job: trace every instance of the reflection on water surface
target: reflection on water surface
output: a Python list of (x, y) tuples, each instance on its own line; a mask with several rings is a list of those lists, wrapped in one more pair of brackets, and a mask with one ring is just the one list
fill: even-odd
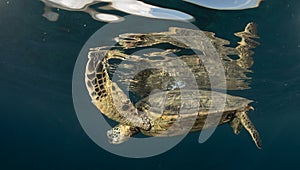
[[(76, 11), (83, 11), (88, 13), (96, 20), (106, 22), (118, 22), (123, 20), (123, 18), (119, 16), (113, 14), (109, 14), (104, 11), (111, 10), (116, 10), (124, 12), (129, 14), (152, 18), (164, 19), (175, 20), (192, 20), (193, 16), (183, 12), (177, 10), (165, 8), (160, 7), (145, 3), (141, 1), (133, 0), (41, 0), (46, 4), (43, 16), (51, 21), (55, 21), (59, 19), (59, 14), (51, 10), (52, 7), (59, 8), (67, 10)], [(228, 0), (225, 2), (222, 0), (183, 0), (191, 3), (201, 6), (214, 9), (225, 10), (237, 10), (258, 7), (261, 0)], [(99, 7), (96, 9), (90, 8), (90, 5), (93, 5), (98, 3)]]

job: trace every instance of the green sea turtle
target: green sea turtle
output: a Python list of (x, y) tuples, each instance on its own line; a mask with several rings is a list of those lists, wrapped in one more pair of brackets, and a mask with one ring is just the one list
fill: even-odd
[[(91, 48), (88, 57), (88, 62), (86, 66), (85, 80), (88, 91), (94, 105), (107, 117), (120, 123), (120, 124), (108, 131), (107, 135), (111, 143), (116, 144), (121, 143), (127, 140), (135, 134), (140, 132), (149, 136), (173, 136), (185, 134), (188, 131), (197, 131), (226, 123), (229, 123), (233, 129), (235, 134), (238, 134), (243, 126), (247, 130), (258, 148), (262, 147), (261, 141), (258, 133), (248, 116), (246, 112), (254, 108), (249, 105), (252, 100), (215, 91), (209, 90), (209, 79), (205, 73), (206, 71), (200, 60), (196, 62), (197, 58), (194, 54), (180, 55), (180, 57), (190, 68), (195, 77), (199, 90), (187, 89), (181, 90), (176, 86), (185, 80), (183, 75), (181, 80), (172, 81), (172, 75), (164, 74), (163, 70), (155, 69), (151, 69), (135, 76), (134, 80), (129, 80), (125, 71), (121, 76), (125, 76), (125, 82), (131, 83), (130, 90), (142, 98), (134, 105), (117, 83), (112, 81), (109, 72), (112, 68), (109, 61), (116, 59), (124, 61), (130, 58), (133, 63), (125, 64), (124, 69), (133, 68), (137, 65), (143, 67), (143, 63), (150, 65), (154, 63), (159, 63), (162, 59), (172, 64), (172, 58), (168, 54), (186, 49), (199, 50), (206, 56), (212, 51), (207, 44), (207, 40), (214, 45), (224, 66), (227, 84), (227, 88), (231, 90), (239, 90), (249, 88), (247, 80), (250, 79), (247, 75), (253, 62), (251, 57), (253, 53), (250, 49), (255, 47), (259, 44), (250, 38), (257, 38), (255, 23), (249, 23), (243, 32), (235, 33), (243, 39), (236, 48), (226, 47), (229, 43), (228, 41), (215, 37), (213, 33), (175, 27), (170, 28), (168, 32), (164, 32), (144, 34), (123, 34), (118, 37), (119, 47), (112, 49), (108, 49), (105, 47)], [(149, 58), (145, 58), (135, 55), (129, 55), (124, 52), (128, 49), (152, 46), (164, 43), (168, 43), (176, 47), (160, 52), (153, 52), (146, 54)], [(224, 99), (224, 107), (222, 110), (214, 109), (212, 97), (214, 95)], [(209, 116), (212, 118), (220, 116), (220, 120), (205, 124), (205, 120)], [(193, 41), (194, 36), (202, 37), (203, 42)], [(236, 55), (240, 58), (234, 59), (228, 56)], [(190, 94), (188, 96), (181, 96), (182, 92)], [(207, 63), (211, 62), (209, 57), (206, 57)], [(213, 63), (207, 67), (214, 67)], [(156, 92), (152, 93), (155, 89), (160, 89)]]

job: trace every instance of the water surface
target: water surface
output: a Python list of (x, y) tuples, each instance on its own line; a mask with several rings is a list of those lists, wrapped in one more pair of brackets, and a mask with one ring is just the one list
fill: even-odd
[[(36, 1), (27, 2), (23, 1), (0, 1), (0, 35), (1, 39), (0, 48), (1, 53), (0, 58), (1, 122), (0, 126), (2, 133), (1, 148), (1, 169), (106, 169), (110, 168), (141, 169), (178, 169), (183, 167), (192, 169), (249, 169), (268, 168), (277, 169), (299, 167), (300, 135), (299, 137), (300, 83), (299, 73), (300, 65), (300, 36), (299, 31), (300, 23), (299, 2), (295, 0), (277, 1), (264, 1), (259, 8), (240, 11), (218, 11), (204, 8), (179, 1), (164, 0), (164, 7), (178, 10), (191, 14), (196, 20), (192, 22), (201, 29), (216, 32), (218, 36), (235, 42), (239, 40), (232, 33), (239, 31), (251, 20), (258, 24), (261, 45), (255, 49), (252, 89), (232, 93), (255, 100), (255, 111), (249, 113), (252, 120), (260, 132), (263, 143), (263, 150), (258, 150), (252, 142), (244, 129), (238, 137), (234, 135), (230, 127), (226, 125), (219, 127), (210, 139), (202, 145), (197, 142), (199, 133), (194, 133), (185, 138), (179, 145), (164, 154), (146, 159), (132, 159), (120, 157), (107, 152), (92, 142), (82, 129), (78, 121), (73, 107), (71, 90), (73, 68), (81, 48), (89, 37), (105, 23), (96, 21), (84, 12), (74, 12), (59, 10), (60, 18), (55, 22), (50, 22), (43, 17), (43, 3)], [(161, 2), (148, 0), (144, 2), (156, 5)], [(126, 15), (115, 10), (116, 15)]]

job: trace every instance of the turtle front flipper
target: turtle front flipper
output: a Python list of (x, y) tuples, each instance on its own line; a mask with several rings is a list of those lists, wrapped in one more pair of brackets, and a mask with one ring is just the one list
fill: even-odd
[(236, 117), (240, 120), (241, 123), (251, 136), (256, 145), (260, 150), (262, 146), (262, 143), (258, 132), (255, 128), (253, 124), (245, 111), (240, 111), (236, 113)]
[(148, 131), (151, 127), (150, 120), (145, 114), (139, 114), (138, 110), (134, 107), (132, 103), (128, 97), (117, 84), (111, 80), (107, 69), (109, 66), (108, 59), (124, 59), (129, 56), (116, 50), (106, 50), (102, 48), (95, 48), (90, 51), (88, 56), (89, 60), (86, 66), (85, 78), (86, 86), (89, 92), (93, 104), (105, 115), (109, 118), (126, 125), (134, 127), (138, 127)]
[(139, 129), (135, 127), (130, 126), (122, 124), (120, 124), (107, 131), (107, 136), (111, 144), (119, 144), (124, 142), (128, 140), (129, 140), (130, 137), (139, 132)]

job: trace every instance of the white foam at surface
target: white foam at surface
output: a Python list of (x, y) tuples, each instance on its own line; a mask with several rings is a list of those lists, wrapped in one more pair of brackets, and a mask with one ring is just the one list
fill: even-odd
[(214, 9), (223, 10), (239, 10), (253, 8), (258, 7), (261, 1), (262, 0), (182, 0), (188, 2), (201, 6)]
[[(145, 17), (161, 19), (178, 20), (192, 20), (193, 16), (183, 12), (177, 10), (165, 8), (160, 7), (144, 3), (145, 2), (134, 0), (41, 0), (47, 5), (72, 11), (83, 11), (91, 14), (90, 10), (88, 6), (91, 4), (95, 4), (103, 2), (107, 2), (111, 4), (107, 5), (112, 8), (129, 14), (141, 16)], [(209, 8), (221, 10), (239, 10), (258, 7), (261, 1), (262, 0), (182, 0), (190, 3)], [(101, 12), (94, 11), (92, 16), (95, 19), (102, 21), (107, 21), (109, 22), (119, 20), (121, 17), (109, 14), (105, 14)], [(48, 11), (48, 13), (44, 13), (45, 17), (54, 21), (58, 19), (58, 15), (52, 15), (51, 11)], [(106, 9), (102, 8), (100, 9)], [(107, 9), (111, 8), (106, 8)]]
[[(162, 19), (179, 20), (190, 20), (194, 18), (190, 15), (176, 10), (158, 7), (153, 5), (150, 5), (140, 1), (134, 0), (41, 0), (47, 3), (46, 4), (65, 9), (70, 10), (79, 10), (86, 11), (85, 7), (91, 4), (99, 2), (108, 2), (112, 4), (111, 7), (115, 9), (129, 14), (141, 16), (145, 17)], [(104, 16), (102, 12), (100, 16)]]
[(134, 0), (121, 0), (123, 1), (117, 0), (112, 0), (112, 7), (116, 9), (130, 14), (147, 17), (151, 18), (170, 19), (186, 20), (190, 20), (194, 18), (191, 15), (175, 10), (164, 8), (159, 7), (152, 5), (147, 4), (143, 2)]
[(95, 15), (96, 18), (102, 21), (108, 22), (112, 22), (120, 20), (120, 17), (119, 17), (115, 15), (100, 13), (99, 13)]
[(56, 4), (57, 5), (67, 8), (77, 10), (84, 8), (85, 6), (92, 3), (93, 2), (95, 2), (95, 0), (45, 0), (45, 1)]

